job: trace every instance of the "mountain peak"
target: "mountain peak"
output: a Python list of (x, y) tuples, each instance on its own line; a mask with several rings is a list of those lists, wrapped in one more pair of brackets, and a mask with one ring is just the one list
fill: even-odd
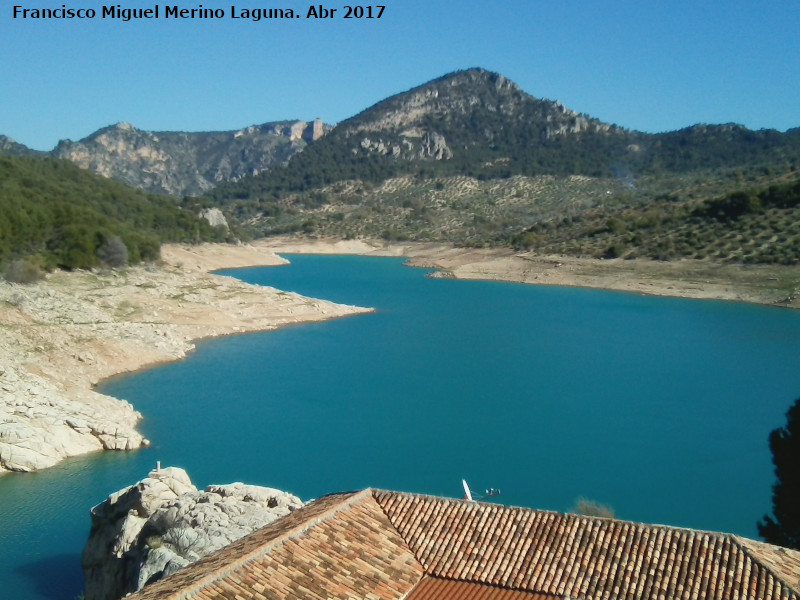
[(554, 139), (588, 135), (615, 136), (623, 132), (620, 128), (580, 114), (567, 108), (560, 103), (536, 98), (524, 92), (518, 85), (501, 74), (477, 67), (450, 73), (382, 101), (352, 118), (339, 124), (325, 144), (331, 145), (342, 139), (348, 148), (338, 148), (353, 159), (385, 156), (393, 159), (446, 161), (451, 159), (479, 164), (513, 160), (520, 155), (520, 146), (536, 147), (548, 144)]
[(31, 149), (24, 145), (17, 142), (13, 139), (4, 135), (0, 135), (0, 153), (19, 156), (34, 155), (39, 155), (43, 153)]
[(503, 90), (514, 91), (521, 91), (521, 88), (514, 82), (508, 79), (503, 75), (499, 73), (490, 71), (479, 67), (475, 67), (467, 69), (455, 71), (431, 81), (429, 84), (440, 82), (453, 85), (472, 84), (480, 84), (493, 86), (499, 91)]
[(535, 98), (522, 90), (518, 85), (501, 74), (478, 68), (472, 68), (450, 73), (402, 93), (392, 96), (350, 119), (341, 123), (340, 127), (349, 135), (363, 132), (394, 131), (428, 129), (435, 120), (438, 128), (463, 129), (486, 119), (497, 121), (501, 117), (528, 129), (537, 128), (536, 137), (543, 140), (554, 136), (585, 132), (589, 130), (607, 132), (616, 127), (578, 113), (557, 102)]

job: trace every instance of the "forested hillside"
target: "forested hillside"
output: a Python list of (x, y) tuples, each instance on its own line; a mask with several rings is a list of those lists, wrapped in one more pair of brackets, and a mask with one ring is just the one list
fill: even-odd
[(105, 262), (116, 266), (123, 263), (157, 259), (160, 243), (165, 241), (196, 242), (221, 237), (198, 213), (203, 201), (196, 199), (179, 200), (171, 197), (147, 194), (83, 170), (68, 162), (49, 158), (0, 155), (0, 268), (8, 269), (10, 264), (21, 259), (30, 266), (47, 269), (56, 267), (68, 269), (93, 267)]

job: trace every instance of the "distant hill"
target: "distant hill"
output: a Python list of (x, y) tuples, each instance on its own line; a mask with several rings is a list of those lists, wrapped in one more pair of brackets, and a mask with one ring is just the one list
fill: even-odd
[(331, 128), (320, 121), (309, 123), (302, 121), (282, 121), (248, 127), (238, 131), (204, 132), (154, 132), (141, 130), (128, 123), (121, 123), (103, 128), (77, 142), (62, 140), (52, 152), (36, 152), (4, 136), (0, 136), (0, 152), (13, 155), (44, 155), (68, 160), (83, 168), (148, 192), (184, 196), (201, 195), (223, 181), (235, 181), (245, 176), (255, 175), (273, 166), (284, 163)]
[(605, 258), (648, 258), (660, 260), (694, 259), (725, 263), (797, 265), (800, 261), (800, 172), (794, 171), (787, 177), (775, 178), (769, 186), (751, 186), (722, 193), (722, 185), (706, 198), (687, 198), (668, 194), (653, 198), (648, 202), (595, 205), (580, 212), (579, 218), (563, 215), (538, 222), (511, 238), (510, 244), (522, 250), (533, 250), (540, 253)]
[(167, 196), (148, 194), (81, 169), (66, 161), (42, 157), (0, 155), (0, 270), (16, 259), (26, 258), (41, 268), (86, 268), (100, 265), (113, 250), (115, 263), (135, 262), (158, 259), (160, 242), (193, 242), (224, 239), (224, 232), (212, 228), (206, 220), (198, 217), (203, 202), (192, 198), (181, 201)]
[(466, 175), (480, 180), (543, 175), (633, 178), (667, 175), (703, 170), (785, 164), (800, 161), (800, 128), (783, 133), (772, 130), (751, 131), (741, 125), (694, 125), (674, 132), (651, 134), (634, 131), (574, 111), (556, 101), (536, 98), (500, 74), (476, 68), (454, 72), (384, 100), (333, 127), (318, 122), (281, 121), (255, 125), (238, 131), (204, 132), (147, 132), (125, 122), (106, 127), (77, 142), (64, 140), (51, 153), (37, 153), (0, 135), (0, 152), (17, 155), (48, 154), (146, 191), (180, 196), (212, 194), (218, 201), (264, 198), (288, 192), (300, 192), (342, 181), (357, 180), (374, 183), (407, 175), (424, 178)]
[(252, 126), (238, 131), (189, 133), (183, 132), (151, 132), (139, 130), (126, 122), (102, 129), (78, 142), (63, 141), (52, 151), (52, 156), (69, 160), (82, 167), (149, 192), (176, 195), (201, 195), (223, 181), (235, 181), (243, 177), (255, 175), (274, 165), (285, 163), (291, 157), (302, 150), (314, 139), (323, 135), (326, 128), (321, 122), (285, 121)]

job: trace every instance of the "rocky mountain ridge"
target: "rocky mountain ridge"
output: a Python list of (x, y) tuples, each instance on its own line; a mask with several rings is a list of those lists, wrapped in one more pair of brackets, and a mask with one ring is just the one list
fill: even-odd
[(252, 126), (236, 131), (187, 133), (183, 132), (153, 132), (140, 130), (128, 123), (120, 123), (100, 130), (78, 142), (61, 141), (51, 154), (55, 157), (69, 160), (86, 169), (150, 192), (181, 196), (202, 194), (223, 181), (235, 181), (247, 175), (256, 175), (277, 164), (285, 163), (295, 154), (324, 135), (326, 127), (320, 120), (310, 123), (299, 121), (285, 121)]
[(62, 140), (51, 152), (36, 152), (4, 136), (0, 136), (0, 151), (7, 154), (49, 156), (68, 160), (81, 167), (148, 192), (178, 196), (199, 196), (224, 181), (235, 181), (249, 175), (256, 175), (276, 165), (285, 163), (295, 154), (325, 135), (332, 128), (318, 119), (312, 122), (298, 121), (282, 121), (250, 126), (236, 131), (192, 132), (165, 131), (161, 132), (141, 130), (129, 123), (122, 122), (101, 129), (78, 141)]
[[(653, 134), (629, 130), (569, 109), (559, 101), (536, 98), (499, 73), (474, 68), (451, 73), (383, 100), (333, 127), (318, 121), (282, 121), (256, 125), (237, 131), (195, 133), (142, 131), (125, 122), (104, 128), (77, 142), (62, 141), (49, 155), (72, 161), (81, 166), (147, 191), (177, 195), (203, 195), (220, 186), (213, 194), (217, 200), (258, 197), (276, 190), (300, 191), (345, 180), (379, 181), (409, 175), (426, 177), (464, 175), (488, 179), (513, 176), (574, 175), (597, 177), (670, 173), (796, 161), (800, 156), (800, 128), (781, 133), (773, 130), (753, 131), (737, 125), (695, 125), (673, 132)], [(0, 152), (15, 154), (35, 153), (10, 139), (0, 136)]]
[[(392, 146), (391, 155), (395, 157), (448, 159), (453, 157), (453, 151), (431, 152), (429, 148), (432, 141), (442, 148), (447, 148), (445, 135), (433, 129), (465, 129), (463, 121), (465, 117), (471, 119), (479, 112), (493, 113), (510, 121), (518, 127), (527, 127), (533, 124), (540, 128), (539, 137), (545, 140), (555, 137), (589, 131), (610, 132), (620, 129), (613, 125), (582, 115), (563, 106), (560, 102), (536, 99), (526, 93), (515, 83), (498, 74), (478, 69), (472, 69), (444, 76), (407, 92), (390, 97), (342, 124), (336, 135), (359, 139), (361, 135), (382, 134), (400, 143)], [(490, 143), (503, 132), (501, 128), (472, 132), (476, 138), (467, 143), (475, 144), (482, 140)], [(362, 143), (361, 148), (387, 154), (388, 143), (379, 138), (384, 148)], [(415, 153), (414, 140), (422, 139), (420, 151)]]
[(45, 155), (46, 153), (35, 151), (20, 143), (4, 135), (0, 135), (0, 153), (8, 154), (14, 156), (28, 156)]

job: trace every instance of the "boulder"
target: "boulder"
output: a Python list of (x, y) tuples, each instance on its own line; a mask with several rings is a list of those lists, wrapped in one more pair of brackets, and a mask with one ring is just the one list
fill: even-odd
[(215, 208), (207, 208), (199, 212), (199, 216), (204, 219), (213, 227), (220, 227), (226, 231), (229, 231), (229, 225), (222, 211), (218, 208), (214, 207)]
[(274, 489), (237, 483), (209, 486), (203, 492), (197, 489), (183, 469), (171, 467), (153, 470), (146, 479), (113, 494), (91, 510), (92, 528), (82, 559), (86, 582), (86, 600), (114, 600), (156, 581), (262, 527), (302, 506), (302, 501), (293, 495)]

